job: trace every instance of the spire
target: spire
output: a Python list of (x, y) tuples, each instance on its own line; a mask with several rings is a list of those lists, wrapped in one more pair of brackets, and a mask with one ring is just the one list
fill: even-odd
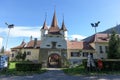
[(50, 26), (49, 32), (59, 32), (59, 29), (57, 21), (56, 12), (57, 11), (54, 11), (53, 20), (52, 18), (51, 28)]
[(67, 31), (67, 30), (64, 23), (64, 17), (63, 15), (63, 20), (61, 30), (66, 31)]
[(54, 13), (52, 21), (51, 27), (57, 27), (58, 26), (57, 21), (56, 15), (56, 11), (54, 11)]
[(41, 29), (49, 30), (48, 29), (46, 22), (47, 14), (45, 14), (45, 20), (42, 28)]

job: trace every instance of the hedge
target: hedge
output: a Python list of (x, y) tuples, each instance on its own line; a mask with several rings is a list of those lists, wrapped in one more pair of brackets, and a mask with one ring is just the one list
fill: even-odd
[[(103, 64), (103, 68), (100, 70), (107, 71), (118, 71), (119, 70), (120, 72), (120, 59), (106, 59), (102, 60)], [(83, 64), (85, 69), (87, 69), (87, 60), (83, 60)], [(98, 70), (98, 67), (97, 60), (94, 60), (95, 64)]]
[(16, 63), (16, 70), (19, 71), (39, 71), (41, 69), (42, 65), (39, 63)]
[(110, 59), (106, 60), (103, 60), (103, 70), (107, 71), (111, 71), (115, 70), (116, 71), (120, 70), (120, 60), (114, 59)]

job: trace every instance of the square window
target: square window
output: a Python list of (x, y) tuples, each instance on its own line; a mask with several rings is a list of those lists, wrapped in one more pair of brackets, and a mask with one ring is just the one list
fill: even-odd
[(31, 55), (31, 52), (29, 51), (28, 50), (27, 55)]
[(71, 57), (80, 57), (82, 55), (78, 52), (71, 52)]

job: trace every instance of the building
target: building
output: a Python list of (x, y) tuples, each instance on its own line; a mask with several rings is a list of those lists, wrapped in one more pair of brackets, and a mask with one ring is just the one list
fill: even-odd
[(1, 51), (3, 39), (4, 38), (0, 37), (0, 51)]
[(56, 12), (54, 12), (54, 13), (51, 25), (48, 29), (48, 27), (45, 19), (43, 26), (40, 30), (41, 30), (41, 40), (37, 40), (36, 37), (33, 41), (32, 37), (31, 37), (29, 42), (27, 43), (23, 41), (22, 42), (19, 46), (11, 48), (12, 53), (10, 58), (11, 60), (15, 60), (15, 56), (20, 52), (24, 53), (24, 51), (27, 55), (26, 60), (30, 60), (35, 62), (39, 62), (43, 64), (41, 65), (44, 67), (64, 67), (68, 66), (68, 63), (73, 64), (80, 64), (83, 59), (87, 59), (88, 54), (94, 55), (92, 56), (95, 58), (106, 58), (106, 52), (105, 52), (107, 48), (108, 44), (108, 38), (106, 34), (97, 34), (85, 39), (86, 40), (81, 41), (73, 40), (75, 41), (68, 40), (67, 31), (68, 31), (65, 25), (64, 20), (62, 21), (62, 25), (60, 28), (58, 25), (56, 14)]

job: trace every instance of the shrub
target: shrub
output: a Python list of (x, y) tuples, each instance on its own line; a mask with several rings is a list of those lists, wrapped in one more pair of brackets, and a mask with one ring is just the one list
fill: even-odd
[(116, 70), (114, 71), (120, 70), (120, 60), (114, 59), (110, 60), (112, 59), (107, 59), (109, 60), (103, 60), (103, 70), (107, 71)]
[(41, 69), (42, 65), (39, 63), (16, 63), (16, 70), (19, 71), (39, 71)]
[[(105, 71), (113, 71), (111, 70), (116, 71), (120, 70), (120, 59), (105, 59), (107, 60), (102, 60), (103, 64), (103, 66), (102, 70)], [(87, 60), (83, 60), (83, 64), (85, 69), (87, 69)], [(98, 68), (97, 60), (94, 60), (95, 63), (97, 68)]]

